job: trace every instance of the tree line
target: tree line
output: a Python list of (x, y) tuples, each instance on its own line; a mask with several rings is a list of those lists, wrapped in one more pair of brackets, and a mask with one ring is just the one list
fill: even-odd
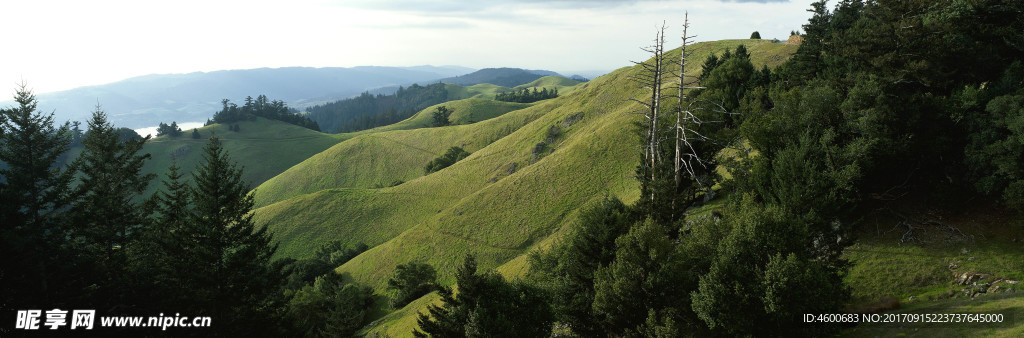
[(504, 92), (496, 94), (495, 100), (507, 102), (526, 103), (530, 103), (542, 100), (558, 97), (558, 90), (556, 88), (549, 91), (546, 87), (539, 91), (538, 91), (536, 87), (531, 90), (527, 88), (523, 88), (517, 91)]
[[(291, 109), (282, 101), (277, 100), (271, 101), (264, 95), (260, 95), (255, 99), (251, 97), (246, 97), (245, 101), (241, 107), (227, 99), (222, 100), (222, 109), (214, 114), (212, 118), (205, 123), (206, 126), (214, 123), (225, 124), (229, 124), (242, 121), (253, 120), (257, 117), (261, 117), (269, 119), (276, 120), (317, 131), (321, 131), (320, 127), (317, 122), (313, 120), (308, 116), (297, 113)], [(180, 136), (180, 128), (176, 134)]]
[[(368, 248), (364, 245), (343, 248), (339, 242), (327, 243), (307, 259), (273, 259), (277, 246), (265, 227), (257, 227), (252, 220), (253, 194), (241, 178), (242, 169), (235, 164), (217, 138), (207, 140), (202, 159), (188, 182), (177, 163), (156, 183), (154, 174), (142, 174), (142, 166), (151, 156), (141, 151), (148, 138), (124, 138), (98, 106), (87, 123), (89, 129), (82, 135), (68, 123), (56, 125), (51, 114), (39, 113), (34, 95), (22, 86), (14, 96), (18, 106), (0, 111), (0, 253), (5, 258), (0, 266), (1, 312), (14, 318), (16, 310), (39, 309), (95, 309), (98, 316), (147, 316), (176, 313), (189, 317), (210, 316), (212, 327), (171, 329), (170, 334), (235, 336), (240, 335), (277, 336), (297, 333), (313, 336), (350, 335), (362, 326), (373, 299), (371, 289), (342, 280), (332, 269)], [(83, 151), (67, 164), (57, 161), (79, 136)], [(142, 196), (148, 184), (161, 184), (154, 195)], [(141, 328), (123, 328), (129, 335)], [(15, 333), (5, 325), (0, 333)]]
[(430, 106), (448, 101), (448, 94), (445, 84), (439, 83), (425, 86), (414, 84), (408, 87), (399, 87), (398, 91), (389, 95), (379, 94), (375, 95), (365, 92), (356, 97), (307, 108), (308, 116), (322, 126), (325, 131), (341, 133), (358, 131), (391, 124), (401, 121)]

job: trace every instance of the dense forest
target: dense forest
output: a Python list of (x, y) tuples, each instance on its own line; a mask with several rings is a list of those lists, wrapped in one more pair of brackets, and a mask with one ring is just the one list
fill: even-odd
[[(370, 289), (341, 281), (331, 270), (368, 248), (364, 245), (348, 249), (335, 242), (323, 246), (309, 259), (272, 260), (276, 247), (269, 232), (252, 224), (253, 194), (241, 178), (242, 173), (215, 137), (205, 145), (203, 162), (194, 169), (191, 181), (184, 181), (181, 168), (173, 164), (164, 178), (142, 173), (141, 168), (151, 155), (142, 153), (142, 146), (150, 138), (126, 137), (107, 120), (107, 114), (97, 107), (83, 134), (76, 124), (55, 125), (52, 114), (37, 112), (35, 96), (22, 86), (14, 97), (19, 106), (0, 111), (0, 188), (0, 253), (5, 257), (0, 268), (0, 281), (3, 285), (0, 312), (12, 319), (15, 311), (43, 307), (47, 309), (92, 309), (105, 316), (176, 313), (189, 317), (209, 317), (214, 321), (209, 327), (169, 329), (168, 334), (195, 334), (227, 336), (241, 335), (278, 336), (296, 332), (311, 335), (349, 335), (364, 324), (362, 315), (372, 302)], [(68, 163), (59, 162), (73, 142), (81, 142), (82, 154)], [(151, 196), (141, 196), (151, 183), (162, 187)], [(0, 329), (3, 336), (10, 332), (7, 326)]]
[(448, 93), (444, 84), (438, 83), (425, 86), (414, 84), (408, 87), (401, 87), (393, 94), (389, 95), (364, 93), (356, 97), (307, 108), (307, 116), (318, 123), (328, 132), (353, 132), (391, 124), (401, 121), (430, 106), (448, 101)]
[[(255, 100), (251, 96), (246, 98), (244, 104), (240, 107), (226, 99), (222, 100), (222, 109), (214, 114), (212, 118), (206, 122), (206, 125), (215, 123), (224, 124), (230, 124), (236, 122), (255, 119), (257, 117), (261, 117), (284, 122), (317, 131), (321, 130), (317, 122), (304, 115), (298, 114), (291, 109), (282, 101), (275, 100), (270, 102), (265, 95), (259, 95)], [(182, 132), (178, 128), (176, 133), (171, 133), (172, 137), (180, 136)]]

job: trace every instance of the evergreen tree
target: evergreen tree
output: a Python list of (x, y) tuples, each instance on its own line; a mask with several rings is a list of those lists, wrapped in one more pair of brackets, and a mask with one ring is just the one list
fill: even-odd
[(132, 139), (122, 141), (118, 131), (108, 121), (105, 113), (98, 105), (87, 125), (89, 129), (83, 141), (84, 150), (72, 165), (77, 172), (78, 183), (73, 191), (75, 199), (71, 206), (72, 226), (72, 239), (77, 252), (95, 265), (96, 271), (92, 273), (93, 281), (99, 288), (95, 299), (121, 305), (128, 290), (127, 272), (126, 267), (129, 260), (127, 253), (136, 243), (146, 221), (137, 202), (139, 196), (146, 188), (154, 174), (142, 174), (142, 167), (151, 154), (139, 154), (148, 138), (136, 140)]
[[(595, 314), (604, 322), (606, 331), (614, 335), (635, 335), (641, 333), (651, 310), (662, 315), (670, 311), (676, 317), (682, 313), (678, 307), (687, 304), (686, 290), (691, 290), (696, 285), (687, 285), (683, 282), (685, 269), (672, 241), (664, 232), (662, 226), (650, 219), (642, 223), (638, 223), (625, 235), (619, 237), (615, 242), (617, 248), (614, 261), (607, 266), (603, 266), (596, 271), (594, 284), (595, 292), (593, 307)], [(682, 318), (670, 318), (674, 321), (682, 322)]]
[(191, 137), (194, 139), (200, 139), (201, 137), (201, 135), (196, 128), (194, 128), (191, 134)]
[(557, 320), (567, 325), (573, 332), (583, 336), (597, 336), (605, 332), (605, 327), (593, 310), (595, 292), (594, 285), (595, 272), (602, 266), (607, 266), (615, 259), (616, 245), (616, 238), (628, 232), (635, 216), (631, 209), (616, 198), (609, 198), (599, 204), (585, 208), (581, 214), (579, 223), (565, 239), (545, 254), (535, 253), (530, 256), (530, 279), (550, 290), (550, 302)]
[(184, 175), (175, 160), (168, 169), (166, 176), (162, 181), (162, 189), (158, 190), (150, 199), (151, 224), (143, 234), (143, 245), (138, 246), (139, 252), (135, 257), (133, 271), (151, 276), (154, 291), (159, 294), (162, 301), (152, 305), (152, 309), (158, 311), (174, 310), (178, 306), (191, 301), (186, 286), (189, 280), (183, 272), (188, 271), (195, 262), (183, 258), (188, 257), (193, 246), (184, 234), (190, 230), (190, 222), (192, 218), (190, 188), (187, 182), (182, 179)]
[(15, 97), (18, 107), (3, 110), (0, 128), (0, 182), (0, 231), (3, 262), (0, 272), (0, 284), (4, 285), (0, 294), (3, 310), (48, 304), (60, 304), (67, 300), (57, 291), (68, 286), (55, 280), (61, 277), (60, 265), (65, 241), (65, 210), (68, 205), (70, 192), (69, 186), (73, 173), (57, 163), (61, 155), (67, 151), (71, 135), (69, 123), (55, 128), (53, 114), (43, 114), (36, 111), (37, 99), (23, 83), (16, 91)]
[(341, 275), (332, 272), (325, 275), (318, 277), (312, 285), (308, 285), (297, 291), (294, 296), (289, 302), (287, 316), (296, 333), (300, 333), (304, 337), (351, 337), (362, 327), (373, 302), (372, 289), (352, 283), (343, 283)]
[(450, 116), (454, 111), (454, 109), (450, 109), (446, 106), (438, 106), (432, 114), (432, 122), (434, 127), (446, 126), (451, 125)]
[(395, 293), (392, 299), (392, 307), (399, 308), (416, 299), (434, 290), (436, 281), (436, 273), (433, 267), (428, 264), (412, 262), (414, 263), (401, 264), (397, 266), (388, 281), (388, 289)]
[(751, 34), (750, 39), (761, 39), (761, 37), (758, 31), (755, 31)]
[(440, 306), (432, 305), (428, 306), (428, 314), (420, 313), (417, 321), (419, 326), (413, 333), (416, 337), (424, 337), (428, 335), (436, 337), (542, 337), (551, 335), (553, 316), (542, 290), (527, 284), (515, 282), (511, 283), (507, 282), (498, 274), (491, 272), (477, 275), (477, 266), (473, 255), (468, 255), (456, 272), (458, 291), (457, 296), (450, 287), (441, 287), (438, 291), (444, 304)]
[(204, 148), (204, 161), (194, 174), (191, 195), (193, 210), (185, 228), (173, 235), (176, 244), (180, 245), (182, 257), (168, 257), (188, 267), (180, 271), (177, 277), (183, 290), (190, 296), (188, 306), (193, 313), (210, 315), (218, 320), (221, 333), (234, 335), (261, 333), (270, 323), (283, 280), (279, 266), (270, 264), (276, 247), (265, 227), (257, 228), (252, 219), (253, 196), (241, 177), (242, 171), (230, 158), (217, 139), (212, 137)]

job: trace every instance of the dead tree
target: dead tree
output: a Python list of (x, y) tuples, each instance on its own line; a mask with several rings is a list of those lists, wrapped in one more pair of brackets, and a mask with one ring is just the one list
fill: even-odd
[[(721, 149), (730, 147), (731, 141), (714, 139), (706, 134), (716, 127), (724, 126), (725, 116), (735, 114), (728, 111), (720, 104), (706, 100), (699, 100), (691, 98), (690, 91), (704, 89), (699, 85), (699, 76), (687, 75), (686, 71), (692, 53), (691, 42), (696, 36), (688, 35), (688, 12), (684, 18), (681, 52), (678, 61), (678, 73), (673, 73), (675, 80), (675, 96), (677, 100), (674, 145), (673, 177), (675, 195), (671, 201), (674, 215), (678, 203), (677, 198), (691, 181), (698, 186), (693, 195), (700, 190), (710, 194), (712, 184), (709, 173), (716, 165), (715, 157)], [(701, 143), (714, 145), (711, 149), (699, 147)]]
[(678, 106), (676, 112), (675, 137), (674, 180), (676, 193), (681, 192), (684, 171), (696, 179), (693, 167), (695, 161), (699, 164), (704, 165), (699, 155), (690, 142), (688, 124), (701, 123), (688, 107), (685, 92), (689, 90), (702, 88), (697, 86), (698, 78), (686, 75), (686, 68), (691, 51), (687, 50), (689, 43), (695, 36), (688, 36), (689, 25), (687, 12), (684, 16), (682, 43), (680, 55), (678, 62), (679, 69), (676, 75), (677, 81), (677, 92)]
[[(630, 99), (642, 105), (644, 109), (640, 112), (647, 120), (646, 141), (644, 147), (644, 163), (650, 170), (650, 184), (656, 182), (657, 177), (656, 170), (659, 160), (659, 129), (658, 125), (660, 109), (663, 93), (662, 89), (665, 83), (665, 78), (668, 73), (667, 69), (668, 59), (664, 52), (664, 38), (665, 24), (663, 23), (658, 30), (652, 46), (640, 48), (653, 56), (648, 61), (642, 62), (632, 61), (641, 67), (640, 73), (630, 78), (651, 92), (645, 100)], [(656, 200), (654, 189), (650, 189), (651, 203)]]

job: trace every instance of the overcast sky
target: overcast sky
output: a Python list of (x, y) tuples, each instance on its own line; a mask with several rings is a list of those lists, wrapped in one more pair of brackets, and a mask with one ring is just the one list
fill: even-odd
[(658, 24), (667, 21), (670, 47), (677, 45), (685, 10), (689, 12), (691, 31), (699, 41), (746, 38), (756, 29), (764, 39), (784, 39), (808, 20), (811, 0), (773, 1), (730, 1), (714, 0), (664, 1), (562, 0), (420, 1), (344, 0), (240, 1), (200, 0), (151, 1), (5, 1), (0, 1), (0, 30), (5, 48), (0, 53), (0, 92), (13, 92), (14, 85), (24, 79), (38, 93), (106, 83), (146, 74), (296, 66), (318, 67), (456, 65), (475, 68), (512, 67), (553, 70), (571, 75), (574, 71), (613, 70), (645, 57), (638, 47), (649, 45)]

